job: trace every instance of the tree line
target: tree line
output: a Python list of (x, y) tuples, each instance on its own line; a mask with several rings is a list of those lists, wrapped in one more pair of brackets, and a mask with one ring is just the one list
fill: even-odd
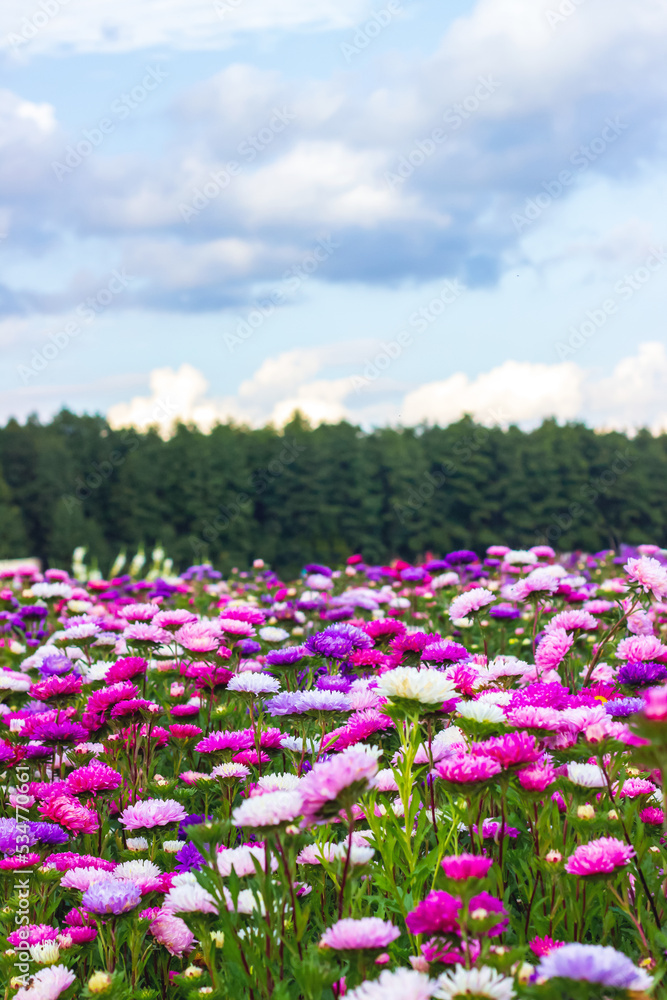
[(161, 543), (179, 570), (207, 560), (222, 570), (245, 566), (258, 555), (286, 576), (297, 573), (305, 561), (337, 563), (353, 552), (361, 552), (368, 562), (381, 563), (397, 556), (412, 560), (428, 551), (438, 554), (464, 547), (480, 551), (493, 542), (525, 547), (542, 542), (567, 550), (580, 548), (590, 551), (648, 541), (667, 546), (667, 435), (599, 433), (578, 422), (561, 426), (551, 419), (532, 431), (482, 427), (467, 417), (446, 427), (382, 428), (366, 432), (346, 422), (312, 428), (298, 415), (282, 430), (223, 424), (206, 434), (181, 424), (167, 441), (155, 431), (112, 430), (102, 416), (76, 415), (64, 410), (45, 425), (32, 416), (23, 424), (11, 419), (0, 431), (0, 558), (39, 556), (46, 565), (70, 566), (73, 548), (83, 544), (104, 573), (118, 554)]

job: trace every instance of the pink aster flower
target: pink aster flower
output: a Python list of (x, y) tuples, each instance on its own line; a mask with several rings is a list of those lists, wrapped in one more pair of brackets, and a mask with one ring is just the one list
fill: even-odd
[(494, 859), (468, 853), (443, 857), (441, 864), (445, 875), (452, 880), (463, 881), (473, 878), (485, 878), (493, 862)]
[(186, 625), (179, 629), (175, 634), (176, 641), (182, 646), (190, 651), (200, 653), (215, 652), (220, 644), (220, 640), (210, 626), (198, 623), (196, 624)]
[(61, 887), (75, 889), (81, 892), (85, 892), (92, 885), (100, 881), (114, 877), (112, 872), (92, 867), (76, 867), (67, 871), (61, 880)]
[(30, 946), (56, 940), (59, 932), (57, 927), (45, 924), (39, 924), (37, 925), (29, 924), (24, 926), (19, 930), (12, 931), (7, 937), (8, 944), (13, 947), (26, 944)]
[(56, 675), (47, 678), (31, 685), (29, 692), (31, 696), (40, 700), (47, 700), (51, 698), (74, 696), (80, 693), (82, 689), (82, 682), (81, 678), (73, 675), (61, 676)]
[(103, 869), (107, 871), (113, 871), (116, 866), (115, 862), (89, 855), (85, 855), (69, 852), (61, 852), (48, 855), (44, 862), (44, 865), (62, 872), (66, 872), (76, 868), (84, 867), (89, 868)]
[(560, 713), (553, 708), (531, 705), (514, 708), (509, 708), (506, 713), (507, 720), (511, 725), (525, 729), (552, 730), (557, 729), (561, 721)]
[(655, 660), (664, 657), (667, 653), (667, 648), (656, 636), (648, 635), (638, 635), (624, 638), (617, 644), (616, 657), (622, 659), (626, 659), (632, 662)]
[(173, 738), (178, 739), (187, 739), (202, 735), (203, 730), (199, 727), (195, 725), (185, 724), (174, 724), (169, 726), (169, 731)]
[(453, 599), (447, 612), (450, 619), (454, 620), (467, 618), (471, 614), (479, 611), (484, 607), (492, 603), (495, 599), (493, 592), (483, 587), (480, 587), (466, 592)]
[(638, 589), (646, 593), (652, 592), (656, 600), (660, 600), (667, 595), (667, 569), (657, 560), (644, 555), (639, 558), (630, 558), (624, 567), (630, 580), (637, 585)]
[(307, 823), (332, 817), (338, 813), (343, 806), (342, 798), (348, 799), (364, 790), (377, 772), (378, 766), (376, 758), (363, 750), (350, 749), (327, 761), (316, 764), (301, 782), (300, 791), (302, 797), (304, 819)]
[(89, 834), (94, 833), (99, 829), (99, 821), (97, 813), (86, 808), (74, 799), (66, 795), (58, 795), (49, 798), (39, 806), (38, 810), (45, 819), (58, 823), (73, 832)]
[(149, 926), (149, 931), (158, 943), (164, 945), (172, 955), (180, 957), (192, 949), (195, 939), (193, 934), (182, 919), (169, 912), (162, 910)]
[(383, 949), (400, 936), (400, 931), (389, 922), (376, 917), (368, 917), (359, 919), (348, 918), (340, 920), (325, 931), (319, 943), (319, 947), (340, 951), (367, 949)]
[(251, 748), (254, 743), (254, 735), (252, 729), (233, 731), (216, 731), (211, 733), (195, 746), (195, 750), (200, 753), (215, 753), (225, 751), (237, 752)]
[(596, 618), (588, 612), (583, 610), (566, 610), (551, 617), (545, 626), (544, 630), (547, 634), (557, 628), (561, 628), (567, 631), (582, 630), (592, 630), (597, 628), (599, 624)]
[[(105, 681), (109, 684), (126, 681), (130, 678), (140, 674), (146, 674), (148, 667), (148, 663), (143, 657), (124, 657), (117, 660), (108, 670), (106, 674)], [(132, 695), (127, 695), (126, 697), (132, 697)]]
[(151, 829), (157, 826), (163, 826), (179, 822), (185, 818), (187, 814), (182, 805), (173, 799), (146, 799), (128, 807), (120, 814), (119, 822), (128, 830), (132, 830), (144, 828)]
[(123, 633), (123, 637), (131, 642), (154, 644), (158, 645), (170, 642), (172, 637), (168, 631), (152, 624), (147, 624), (137, 623), (126, 627)]
[(566, 942), (562, 942), (554, 941), (550, 936), (545, 936), (543, 937), (535, 937), (530, 943), (530, 948), (537, 957), (543, 957), (556, 948), (562, 947)]
[(528, 576), (509, 587), (503, 592), (509, 599), (517, 601), (525, 601), (535, 594), (547, 595), (555, 593), (559, 586), (559, 579), (548, 569), (541, 568), (532, 571)]
[(667, 684), (661, 686), (648, 689), (643, 692), (644, 700), (644, 714), (646, 718), (655, 721), (667, 721)]
[(69, 790), (74, 795), (115, 789), (120, 786), (122, 779), (121, 775), (111, 767), (101, 762), (94, 761), (89, 765), (75, 769), (68, 775), (66, 783)]
[(63, 965), (52, 965), (42, 969), (33, 976), (28, 987), (21, 987), (14, 996), (13, 1000), (56, 1000), (76, 979), (76, 975)]
[(113, 878), (130, 881), (139, 888), (143, 895), (151, 891), (160, 891), (162, 886), (161, 877), (163, 873), (159, 866), (148, 860), (140, 859), (119, 863), (114, 870)]
[(636, 798), (641, 796), (654, 794), (657, 790), (655, 785), (649, 780), (637, 778), (629, 778), (624, 783), (620, 793), (620, 798)]
[(555, 628), (554, 630), (546, 634), (538, 645), (535, 655), (535, 662), (538, 669), (542, 672), (556, 669), (568, 653), (574, 642), (574, 637), (562, 628)]
[(19, 870), (22, 868), (28, 868), (40, 863), (40, 855), (35, 853), (31, 853), (16, 857), (6, 857), (0, 861), (0, 870)]
[(195, 613), (190, 612), (185, 609), (171, 609), (173, 610), (158, 611), (153, 618), (153, 623), (170, 631), (176, 631), (186, 625), (192, 624), (197, 621), (197, 617)]
[(528, 733), (509, 733), (498, 737), (494, 737), (482, 742), (472, 744), (472, 750), (474, 754), (486, 757), (498, 762), (504, 768), (508, 768), (519, 764), (535, 762), (541, 755), (541, 750), (537, 747), (536, 738)]
[(537, 762), (519, 771), (518, 777), (521, 787), (528, 791), (543, 791), (556, 780), (556, 775), (551, 765), (547, 763)]
[(159, 611), (159, 606), (151, 602), (145, 603), (132, 603), (121, 608), (118, 612), (118, 617), (133, 622), (149, 622), (156, 616)]
[(642, 822), (649, 825), (656, 825), (661, 826), (664, 822), (664, 813), (662, 809), (657, 807), (648, 807), (639, 812), (639, 817)]
[(617, 838), (609, 837), (601, 837), (579, 846), (566, 862), (565, 870), (573, 874), (584, 877), (604, 873), (610, 873), (627, 865), (635, 853), (634, 849), (626, 845)]
[(466, 755), (458, 755), (437, 763), (436, 772), (442, 779), (455, 784), (471, 784), (486, 781), (502, 771), (502, 765), (492, 758), (468, 754)]
[(458, 917), (461, 906), (461, 899), (446, 892), (433, 890), (424, 900), (418, 903), (415, 909), (406, 915), (406, 923), (411, 934), (444, 934), (456, 932), (458, 928)]
[(133, 683), (127, 682), (118, 682), (94, 692), (89, 696), (86, 707), (87, 712), (94, 715), (103, 713), (114, 704), (123, 700), (129, 700), (137, 697), (139, 693), (138, 689)]

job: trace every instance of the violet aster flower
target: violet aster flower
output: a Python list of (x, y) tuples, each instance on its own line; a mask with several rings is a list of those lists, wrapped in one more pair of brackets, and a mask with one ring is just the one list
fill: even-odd
[(309, 638), (305, 645), (306, 650), (312, 654), (340, 659), (344, 659), (355, 649), (372, 647), (372, 640), (363, 629), (344, 623), (340, 623), (331, 626)]
[(205, 862), (203, 857), (194, 844), (188, 842), (175, 854), (175, 859), (176, 863), (175, 868), (177, 872), (189, 872), (199, 870), (203, 868)]
[(151, 829), (157, 826), (163, 826), (182, 821), (186, 815), (185, 810), (180, 803), (172, 799), (145, 799), (127, 807), (120, 815), (119, 822), (128, 830), (132, 830), (144, 828)]
[(290, 646), (280, 649), (270, 650), (265, 657), (265, 667), (278, 666), (286, 666), (291, 665), (303, 659), (304, 651), (302, 647), (298, 646)]
[(88, 737), (88, 730), (78, 723), (61, 718), (57, 721), (41, 721), (37, 720), (31, 724), (31, 735), (34, 739), (53, 744), (74, 743), (85, 741)]
[(30, 846), (35, 843), (37, 839), (31, 831), (26, 834), (28, 841), (23, 839), (23, 831), (19, 829), (19, 825), (15, 818), (11, 817), (7, 818), (0, 818), (0, 849), (3, 853), (12, 854), (16, 851), (19, 836), (21, 839), (21, 843)]
[(359, 919), (348, 918), (340, 920), (325, 931), (320, 940), (318, 947), (341, 951), (368, 949), (383, 949), (400, 936), (400, 931), (389, 922), (376, 917), (367, 917)]
[(69, 839), (69, 835), (66, 830), (57, 824), (45, 822), (33, 821), (29, 822), (30, 831), (36, 842), (50, 846), (57, 846), (66, 843)]
[(633, 687), (641, 687), (650, 685), (667, 678), (667, 668), (663, 663), (629, 661), (619, 668), (616, 679), (618, 684)]
[(627, 846), (621, 841), (613, 837), (601, 837), (579, 846), (568, 859), (565, 865), (565, 871), (583, 877), (605, 873), (611, 873), (626, 866), (635, 854), (634, 848)]
[(426, 645), (421, 652), (421, 659), (429, 663), (441, 663), (445, 662), (452, 663), (467, 659), (470, 657), (468, 650), (462, 645), (456, 642), (444, 640)]
[(279, 716), (297, 714), (303, 714), (309, 712), (342, 712), (351, 711), (352, 707), (348, 697), (342, 693), (334, 691), (324, 691), (315, 689), (307, 691), (284, 692), (269, 700), (266, 704), (267, 712), (273, 716)]
[(116, 880), (112, 876), (94, 883), (82, 895), (82, 905), (86, 910), (99, 915), (110, 914), (119, 915), (135, 908), (141, 902), (141, 889), (129, 880)]
[(604, 706), (607, 714), (616, 717), (627, 717), (641, 711), (644, 705), (643, 698), (630, 698), (615, 699), (608, 701)]
[(627, 956), (611, 947), (573, 943), (569, 943), (550, 951), (542, 960), (537, 970), (538, 977), (553, 978), (560, 978), (597, 983), (609, 987), (640, 992), (650, 988), (653, 980), (645, 971), (636, 967)]

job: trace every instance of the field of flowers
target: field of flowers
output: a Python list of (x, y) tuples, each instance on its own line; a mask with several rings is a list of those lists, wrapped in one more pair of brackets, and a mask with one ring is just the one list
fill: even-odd
[(261, 561), (224, 579), (209, 566), (194, 566), (180, 577), (88, 579), (55, 569), (4, 575), (0, 583), (0, 751), (4, 774), (0, 828), (0, 973), (4, 1000), (203, 998), (380, 1000), (665, 997), (667, 918), (663, 794), (667, 759), (667, 556), (657, 548), (560, 556), (546, 545), (519, 552), (497, 544), (482, 555), (463, 550), (417, 565), (370, 566), (354, 555), (341, 570), (310, 563), (296, 583), (283, 583)]

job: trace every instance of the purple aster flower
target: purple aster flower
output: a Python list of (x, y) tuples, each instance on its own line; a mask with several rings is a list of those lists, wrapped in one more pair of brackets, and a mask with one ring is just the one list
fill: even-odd
[(44, 657), (38, 667), (39, 672), (42, 677), (59, 676), (67, 673), (71, 670), (73, 665), (66, 655), (59, 653)]
[(133, 909), (141, 902), (141, 890), (132, 882), (111, 877), (94, 883), (83, 893), (82, 900), (83, 908), (93, 913), (101, 915), (106, 914), (120, 915)]
[[(17, 846), (17, 838), (26, 836), (29, 838), (28, 847), (35, 843), (36, 838), (30, 829), (24, 836), (23, 830), (19, 831), (19, 825), (14, 818), (0, 818), (0, 851), (9, 854), (15, 853)], [(21, 843), (24, 844), (25, 840), (21, 839)]]
[(316, 680), (316, 688), (319, 690), (340, 692), (345, 694), (350, 690), (352, 681), (348, 677), (340, 676), (323, 675)]
[(324, 613), (324, 618), (329, 621), (337, 622), (352, 618), (355, 613), (355, 609), (353, 605), (344, 605), (331, 608)]
[(344, 659), (355, 649), (362, 648), (370, 648), (373, 644), (371, 638), (361, 629), (345, 623), (340, 623), (331, 626), (309, 638), (305, 645), (307, 651), (320, 656)]
[(521, 610), (504, 604), (499, 604), (489, 610), (488, 614), (491, 618), (504, 619), (517, 619), (521, 614)]
[(309, 563), (304, 566), (305, 572), (309, 574), (318, 574), (330, 578), (333, 572), (330, 568), (324, 565), (320, 564)]
[(60, 845), (66, 843), (69, 839), (69, 835), (67, 831), (58, 824), (34, 821), (30, 821), (29, 825), (32, 836), (34, 836), (36, 842), (51, 846)]
[(430, 663), (457, 662), (466, 659), (470, 657), (468, 650), (462, 645), (456, 642), (443, 640), (443, 641), (430, 644), (424, 647), (421, 653), (421, 659)]
[(188, 814), (180, 823), (177, 830), (178, 839), (182, 839), (186, 837), (186, 831), (189, 826), (199, 825), (208, 819), (202, 814)]
[(338, 691), (322, 690), (315, 689), (303, 692), (283, 692), (266, 703), (267, 712), (272, 715), (303, 714), (309, 712), (319, 712), (323, 711), (344, 712), (351, 711), (352, 707), (346, 695)]
[(660, 663), (636, 661), (629, 661), (618, 669), (617, 680), (617, 684), (635, 687), (647, 686), (667, 678), (667, 667)]
[(239, 641), (235, 644), (237, 649), (245, 656), (250, 656), (261, 651), (261, 644), (251, 639), (246, 638)]
[(405, 582), (413, 583), (417, 583), (423, 580), (428, 575), (425, 569), (421, 567), (408, 567), (400, 572), (400, 579)]
[(605, 709), (608, 715), (619, 717), (626, 717), (642, 710), (644, 705), (644, 700), (641, 698), (622, 698), (608, 701), (605, 705)]
[(299, 661), (303, 658), (304, 654), (302, 647), (298, 646), (290, 646), (280, 649), (270, 650), (265, 657), (265, 667), (290, 665)]
[(88, 737), (88, 730), (80, 724), (63, 718), (58, 721), (43, 722), (37, 721), (32, 725), (31, 735), (34, 739), (56, 744), (85, 741)]
[(478, 561), (478, 556), (474, 551), (468, 550), (458, 550), (448, 554), (446, 557), (446, 561), (449, 566), (458, 565), (464, 565)]
[(450, 569), (450, 561), (446, 560), (431, 560), (424, 564), (424, 569), (430, 574), (442, 572)]
[(204, 859), (193, 843), (188, 842), (175, 854), (175, 859), (176, 863), (175, 867), (177, 872), (189, 872), (202, 869), (204, 865)]
[(646, 972), (633, 964), (630, 958), (611, 947), (571, 943), (554, 949), (542, 958), (536, 974), (549, 979), (559, 978), (598, 983), (608, 987), (633, 990), (638, 992), (648, 989), (652, 984), (652, 979)]

